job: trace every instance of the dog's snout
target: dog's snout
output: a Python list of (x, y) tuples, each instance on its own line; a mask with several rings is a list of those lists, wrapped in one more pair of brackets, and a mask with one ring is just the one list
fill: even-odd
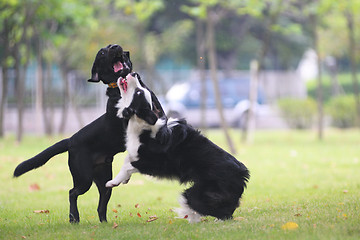
[(118, 49), (120, 46), (116, 44), (113, 45), (109, 48), (114, 49)]

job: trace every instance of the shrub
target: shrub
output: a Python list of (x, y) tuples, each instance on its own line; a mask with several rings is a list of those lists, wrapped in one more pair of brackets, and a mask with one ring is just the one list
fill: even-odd
[(339, 96), (331, 99), (328, 103), (326, 107), (326, 112), (331, 118), (331, 122), (334, 127), (343, 128), (355, 127), (356, 115), (355, 100), (353, 95), (342, 95), (344, 96)]
[(313, 99), (309, 98), (305, 99), (294, 99), (289, 98), (285, 99), (278, 100), (278, 106), (280, 110), (282, 115), (289, 126), (289, 127), (297, 129), (306, 129), (312, 127), (313, 122), (316, 112), (316, 103)]

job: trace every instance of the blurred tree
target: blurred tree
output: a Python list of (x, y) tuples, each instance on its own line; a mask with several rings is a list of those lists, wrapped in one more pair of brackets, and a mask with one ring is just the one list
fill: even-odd
[[(356, 27), (359, 23), (357, 18), (354, 18), (354, 13), (360, 10), (360, 2), (351, 0), (349, 1), (338, 1), (328, 0), (324, 2), (331, 7), (329, 13), (323, 15), (324, 23), (324, 27), (319, 30), (319, 50), (322, 57), (329, 55), (337, 57), (348, 57), (350, 62), (350, 67), (353, 86), (356, 110), (355, 111), (357, 116), (356, 121), (356, 126), (360, 126), (360, 108), (359, 85), (357, 77), (357, 71), (356, 67), (358, 59), (358, 50), (355, 43), (359, 40), (355, 33), (356, 31)], [(339, 34), (343, 29), (347, 29), (347, 34)]]
[(348, 46), (348, 50), (350, 61), (351, 73), (354, 91), (356, 112), (355, 126), (360, 127), (360, 102), (359, 89), (359, 85), (357, 77), (357, 55), (355, 29), (357, 25), (355, 22), (355, 15), (360, 9), (360, 2), (358, 1), (350, 0), (343, 3), (342, 2), (339, 4), (343, 4), (340, 9), (343, 10), (347, 23), (348, 37), (349, 41)]
[(0, 5), (1, 12), (0, 16), (2, 36), (4, 36), (1, 39), (4, 47), (4, 51), (2, 55), (1, 62), (3, 70), (3, 86), (2, 97), (0, 105), (0, 136), (3, 136), (4, 132), (3, 128), (4, 106), (6, 99), (6, 95), (8, 80), (8, 67), (14, 67), (15, 73), (15, 77), (16, 99), (18, 116), (17, 127), (17, 141), (21, 141), (23, 134), (23, 124), (22, 117), (23, 119), (25, 73), (30, 57), (30, 43), (29, 36), (31, 36), (31, 23), (40, 4), (41, 3), (36, 4), (15, 0), (10, 2), (1, 0)]
[(253, 126), (254, 116), (254, 102), (257, 98), (256, 94), (257, 92), (257, 88), (256, 79), (259, 79), (259, 73), (264, 67), (266, 57), (271, 47), (271, 40), (275, 34), (283, 33), (286, 34), (292, 33), (293, 34), (299, 34), (299, 28), (297, 24), (287, 21), (285, 26), (278, 23), (279, 19), (284, 12), (289, 10), (293, 3), (291, 0), (274, 0), (272, 1), (247, 1), (240, 4), (237, 12), (241, 15), (249, 15), (256, 19), (258, 19), (264, 23), (262, 31), (259, 35), (259, 41), (262, 42), (256, 57), (257, 63), (255, 74), (258, 75), (251, 78), (255, 81), (251, 81), (249, 98), (250, 102), (250, 107), (246, 116), (245, 126), (243, 128), (242, 138), (244, 142), (249, 142), (249, 134), (250, 126)]
[[(221, 95), (219, 87), (217, 72), (218, 67), (216, 51), (216, 31), (215, 27), (218, 22), (224, 17), (226, 13), (230, 11), (232, 6), (228, 2), (224, 2), (217, 0), (193, 0), (194, 5), (190, 6), (183, 6), (183, 10), (196, 17), (200, 19), (204, 19), (206, 23), (206, 31), (205, 35), (207, 40), (206, 44), (207, 58), (210, 70), (210, 77), (212, 81), (215, 95), (216, 106), (219, 114), (220, 120), (220, 124), (222, 128), (230, 150), (233, 153), (237, 153), (228, 130), (228, 125), (225, 118), (223, 110), (223, 105), (221, 99)], [(197, 46), (200, 47), (199, 43)]]
[[(131, 18), (131, 22), (136, 32), (136, 37), (137, 47), (139, 52), (141, 56), (140, 60), (137, 64), (138, 68), (142, 69), (146, 69), (148, 73), (152, 74), (154, 72), (151, 68), (155, 59), (157, 59), (161, 47), (157, 44), (153, 44), (153, 42), (156, 42), (156, 36), (152, 34), (146, 36), (146, 30), (149, 25), (151, 18), (159, 11), (164, 8), (164, 4), (162, 0), (141, 0), (137, 1), (127, 0), (116, 0), (115, 3), (116, 8), (123, 11), (125, 15)], [(152, 77), (151, 76), (148, 82), (150, 87), (150, 88), (154, 88), (152, 80), (151, 82)]]

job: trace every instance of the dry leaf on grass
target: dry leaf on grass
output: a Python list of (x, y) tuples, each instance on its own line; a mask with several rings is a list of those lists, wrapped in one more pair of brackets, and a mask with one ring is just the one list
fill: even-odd
[(135, 203), (135, 208), (138, 208), (139, 206), (138, 202), (136, 205)]
[(281, 229), (282, 228), (284, 230), (295, 230), (299, 227), (297, 223), (293, 222), (287, 222), (286, 224), (282, 225)]
[(115, 209), (113, 209), (111, 210), (115, 213), (117, 213), (119, 212)]
[(141, 214), (139, 213), (136, 214), (138, 215), (136, 216), (141, 217)]
[(29, 186), (29, 191), (31, 192), (35, 191), (39, 191), (40, 190), (40, 186), (36, 183), (32, 184)]
[(49, 210), (35, 210), (32, 212), (37, 213), (49, 213)]
[(118, 225), (115, 221), (112, 228), (115, 229), (119, 226)]
[(155, 214), (154, 216), (150, 216), (148, 220), (145, 222), (151, 222), (157, 220), (158, 218)]

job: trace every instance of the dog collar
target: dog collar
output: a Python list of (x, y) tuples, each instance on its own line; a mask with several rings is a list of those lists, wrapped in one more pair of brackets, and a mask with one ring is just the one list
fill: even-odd
[(108, 87), (111, 88), (117, 88), (118, 86), (116, 82), (112, 82), (108, 84)]

